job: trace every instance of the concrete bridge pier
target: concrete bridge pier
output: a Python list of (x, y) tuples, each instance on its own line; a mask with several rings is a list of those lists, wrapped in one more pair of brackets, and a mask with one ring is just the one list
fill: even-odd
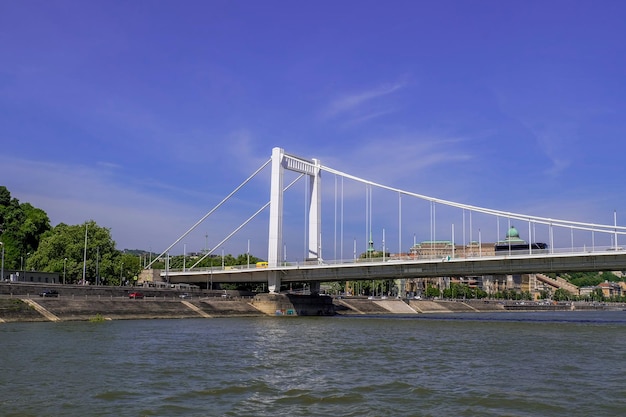
[(310, 289), (310, 294), (313, 295), (319, 295), (320, 291), (320, 282), (315, 281), (309, 283)]
[(276, 294), (280, 293), (281, 281), (279, 273), (279, 271), (268, 271), (268, 289), (270, 294)]
[(284, 316), (331, 316), (335, 314), (334, 306), (331, 297), (327, 296), (311, 295), (279, 294), (257, 294), (252, 301), (252, 305), (257, 309), (269, 315)]

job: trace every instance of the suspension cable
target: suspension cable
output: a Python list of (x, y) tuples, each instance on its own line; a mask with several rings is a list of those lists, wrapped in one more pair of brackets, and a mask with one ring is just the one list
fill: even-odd
[(321, 165), (320, 169), (327, 172), (345, 177), (354, 181), (366, 184), (391, 191), (397, 192), (427, 201), (441, 204), (452, 207), (470, 210), (490, 215), (507, 217), (512, 219), (526, 221), (533, 220), (537, 223), (554, 226), (563, 227), (575, 226), (579, 230), (596, 231), (606, 233), (616, 233), (622, 235), (626, 235), (626, 226), (607, 225), (549, 218), (537, 216), (531, 216), (513, 212), (503, 211), (465, 204), (428, 196), (388, 186), (368, 180), (363, 179), (329, 167)]
[[(211, 254), (219, 247), (245, 226), (266, 208), (270, 205), (271, 201), (269, 201), (245, 221), (238, 227), (227, 236), (189, 268), (192, 269), (196, 267), (201, 261), (205, 259)], [(288, 186), (283, 189), (283, 192), (286, 191), (300, 179), (305, 175), (301, 173), (297, 178), (292, 181)]]
[(237, 192), (262, 170), (271, 162), (271, 158), (266, 162), (259, 168), (241, 184), (227, 196), (217, 205), (207, 213), (199, 220), (188, 230), (183, 234), (148, 265), (143, 269), (149, 269), (153, 263), (159, 259), (189, 234), (207, 218), (220, 207)]

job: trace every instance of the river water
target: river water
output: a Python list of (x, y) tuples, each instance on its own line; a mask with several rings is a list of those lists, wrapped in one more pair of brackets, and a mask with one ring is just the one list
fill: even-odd
[(479, 416), (626, 416), (626, 312), (611, 312), (471, 313), (409, 317), (335, 317), (329, 318), (287, 317), (118, 321), (107, 322), (11, 323), (0, 324), (0, 416)]

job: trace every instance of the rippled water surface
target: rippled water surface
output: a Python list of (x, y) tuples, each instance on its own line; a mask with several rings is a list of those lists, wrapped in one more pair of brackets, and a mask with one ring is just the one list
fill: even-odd
[(291, 317), (54, 323), (17, 323), (0, 325), (0, 415), (5, 416), (618, 416), (626, 414), (626, 312), (531, 313), (458, 314), (441, 316), (297, 318)]

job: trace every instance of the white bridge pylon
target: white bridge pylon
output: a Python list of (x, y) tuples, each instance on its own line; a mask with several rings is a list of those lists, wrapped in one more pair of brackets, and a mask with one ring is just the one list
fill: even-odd
[[(283, 197), (284, 189), (283, 185), (284, 171), (288, 170), (300, 173), (308, 176), (310, 181), (308, 201), (308, 253), (307, 260), (321, 261), (320, 252), (321, 244), (320, 240), (321, 226), (321, 174), (320, 161), (316, 159), (308, 160), (286, 154), (282, 148), (276, 147), (272, 150), (271, 165), (271, 181), (268, 252), (268, 266), (271, 268), (279, 266), (283, 248), (282, 236), (283, 216)], [(280, 276), (278, 271), (269, 271), (268, 286), (270, 293), (280, 292)]]

